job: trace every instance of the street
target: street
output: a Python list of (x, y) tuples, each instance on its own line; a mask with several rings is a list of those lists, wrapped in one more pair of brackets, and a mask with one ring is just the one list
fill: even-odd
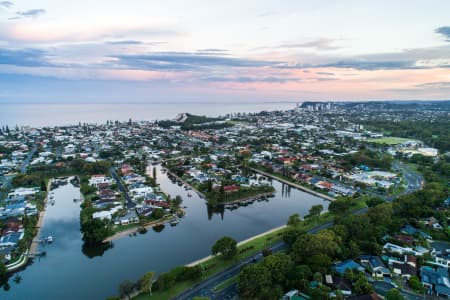
[[(238, 292), (236, 284), (234, 284), (221, 291), (216, 293), (214, 289), (217, 285), (234, 276), (238, 275), (242, 267), (248, 264), (261, 261), (263, 257), (261, 253), (256, 254), (239, 262), (235, 265), (209, 278), (186, 291), (173, 298), (177, 300), (191, 299), (196, 296), (201, 296), (208, 297), (212, 299), (232, 299), (237, 296)], [(329, 222), (313, 228), (307, 232), (314, 234), (322, 230), (329, 228), (333, 226), (333, 222)], [(273, 253), (277, 252), (285, 248), (286, 244), (284, 242), (280, 242), (270, 247)], [(359, 214), (367, 212), (367, 207), (366, 207), (353, 212), (353, 214)]]

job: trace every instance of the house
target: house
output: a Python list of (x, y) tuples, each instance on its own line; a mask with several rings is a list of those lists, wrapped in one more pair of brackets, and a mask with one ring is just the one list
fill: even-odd
[(288, 292), (280, 299), (285, 300), (308, 300), (311, 298), (307, 295), (302, 293), (297, 290), (292, 290)]
[(393, 273), (395, 274), (402, 277), (402, 278), (407, 279), (409, 280), (411, 276), (416, 276), (417, 274), (417, 268), (406, 262), (394, 262), (392, 263)]
[(414, 240), (414, 238), (410, 236), (406, 235), (398, 235), (394, 236), (395, 239), (406, 244), (411, 245), (413, 244)]
[(424, 254), (422, 253), (413, 249), (409, 247), (402, 247), (391, 243), (387, 243), (383, 246), (383, 250), (388, 252), (395, 253), (402, 255), (409, 254), (419, 255), (420, 256)]
[(224, 186), (223, 189), (225, 193), (231, 193), (239, 191), (240, 187), (237, 185), (226, 185), (228, 186)]
[(364, 268), (359, 264), (354, 261), (349, 259), (342, 262), (336, 263), (334, 264), (333, 268), (336, 272), (340, 274), (344, 274), (347, 269), (355, 269), (359, 271), (364, 271)]
[(438, 296), (450, 297), (450, 283), (448, 275), (448, 270), (444, 268), (440, 268), (434, 269), (428, 266), (424, 266), (420, 269), (420, 273), (423, 286), (427, 289), (429, 294), (432, 295), (434, 294)]
[(363, 255), (361, 255), (360, 258), (361, 264), (366, 267), (367, 267), (374, 277), (389, 277), (392, 275), (391, 274), (389, 270), (384, 264), (379, 256)]
[(105, 176), (107, 175), (101, 174), (96, 174), (98, 175), (93, 175), (89, 180), (89, 185), (97, 187), (100, 183), (101, 184), (105, 183), (112, 184), (113, 181), (112, 178)]
[(23, 238), (24, 234), (23, 229), (22, 231), (16, 232), (10, 232), (0, 238), (0, 250), (1, 248), (10, 247), (15, 247), (22, 238)]
[(339, 290), (343, 293), (341, 294), (348, 296), (352, 294), (352, 283), (350, 280), (340, 277), (336, 276), (326, 275), (325, 278), (326, 284), (335, 290)]
[(117, 225), (127, 225), (133, 223), (138, 223), (139, 221), (139, 219), (135, 211), (131, 210), (129, 210), (127, 214), (124, 216), (114, 219), (114, 224)]
[(377, 294), (373, 293), (372, 294), (360, 295), (347, 298), (349, 300), (380, 300), (383, 298), (380, 298)]

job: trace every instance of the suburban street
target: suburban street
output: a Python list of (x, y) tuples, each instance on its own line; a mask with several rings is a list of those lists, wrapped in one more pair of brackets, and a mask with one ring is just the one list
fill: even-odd
[[(394, 288), (396, 288), (396, 286), (391, 283), (387, 281), (373, 281), (372, 284), (374, 288), (375, 291), (379, 294), (384, 296), (388, 291)], [(439, 299), (441, 298), (429, 296), (420, 296), (400, 288), (399, 289), (400, 293), (407, 299), (412, 300), (434, 299)]]
[(27, 155), (27, 156), (23, 162), (22, 166), (21, 167), (21, 173), (26, 173), (27, 168), (31, 161), (31, 160), (35, 153), (37, 149), (37, 145), (34, 145), (30, 152)]
[(116, 172), (113, 166), (109, 170), (112, 176), (116, 182), (118, 187), (123, 194), (124, 195), (127, 207), (128, 208), (133, 208), (135, 207), (135, 203), (132, 201), (130, 196), (129, 195), (127, 190), (123, 184), (120, 177)]

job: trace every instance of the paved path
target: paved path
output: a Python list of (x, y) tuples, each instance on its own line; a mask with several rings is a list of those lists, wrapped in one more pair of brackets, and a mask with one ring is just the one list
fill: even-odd
[[(258, 253), (248, 258), (240, 261), (238, 263), (231, 267), (210, 277), (204, 281), (194, 286), (175, 297), (172, 299), (179, 300), (192, 299), (193, 297), (200, 296), (209, 297), (212, 299), (232, 299), (236, 296), (237, 290), (234, 285), (218, 293), (214, 293), (214, 288), (221, 283), (230, 278), (239, 274), (242, 267), (250, 263), (261, 261), (263, 257), (261, 253)], [(309, 233), (314, 234), (322, 230), (332, 227), (334, 223), (332, 221), (327, 223), (317, 226), (308, 231)], [(273, 253), (277, 252), (285, 248), (286, 244), (284, 242), (280, 242), (270, 247)], [(361, 214), (367, 212), (368, 208), (366, 207), (353, 212), (352, 214)]]
[[(286, 225), (282, 225), (282, 226), (277, 227), (270, 230), (257, 235), (249, 238), (238, 243), (237, 242), (237, 246), (239, 246), (246, 243), (263, 236), (279, 230), (287, 227)], [(213, 258), (214, 257), (213, 255), (209, 255), (209, 256), (203, 258), (191, 263), (190, 263), (185, 266), (191, 267), (195, 266), (206, 261)]]

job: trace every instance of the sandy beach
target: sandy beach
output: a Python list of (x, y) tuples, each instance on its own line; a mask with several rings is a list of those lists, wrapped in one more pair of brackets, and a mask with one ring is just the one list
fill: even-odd
[(42, 210), (39, 214), (39, 218), (37, 224), (36, 223), (37, 232), (31, 243), (28, 256), (32, 256), (37, 253), (37, 249), (39, 244), (39, 239), (41, 231), (41, 230), (44, 220), (45, 211), (49, 196), (52, 179), (51, 178), (48, 182), (47, 187), (47, 194), (44, 200), (44, 206)]

